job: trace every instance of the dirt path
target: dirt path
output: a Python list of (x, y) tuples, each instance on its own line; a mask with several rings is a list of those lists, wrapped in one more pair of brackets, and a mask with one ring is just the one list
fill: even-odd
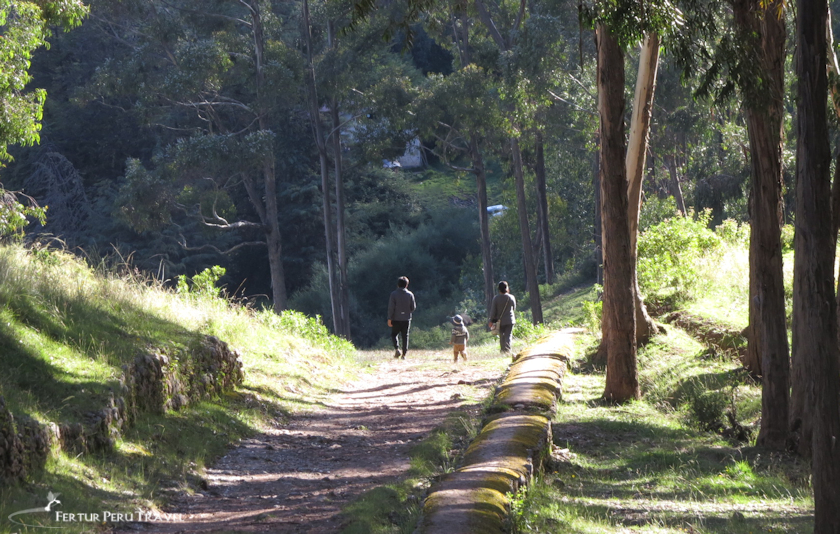
[(470, 405), (485, 397), (500, 375), (508, 359), (494, 356), (453, 365), (447, 352), (416, 352), (407, 360), (394, 360), (382, 353), (374, 357), (375, 371), (324, 400), (328, 408), (296, 417), (283, 427), (245, 441), (207, 471), (208, 487), (190, 496), (178, 497), (167, 512), (181, 514), (182, 521), (166, 525), (157, 522), (132, 525), (135, 531), (169, 533), (192, 532), (297, 532), (328, 533), (341, 531), (340, 509), (369, 490), (401, 478), (409, 468), (409, 448), (444, 421), (446, 414), (462, 405)]

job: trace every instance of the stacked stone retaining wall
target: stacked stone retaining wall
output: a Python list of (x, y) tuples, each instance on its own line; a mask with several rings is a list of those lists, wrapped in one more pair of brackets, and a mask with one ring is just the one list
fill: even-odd
[(118, 391), (112, 393), (103, 409), (85, 415), (83, 422), (65, 423), (43, 423), (27, 416), (13, 416), (0, 395), (0, 482), (10, 482), (23, 479), (29, 474), (42, 468), (51, 452), (59, 449), (82, 453), (91, 452), (110, 448), (141, 412), (163, 413), (169, 410), (177, 410), (193, 402), (216, 397), (225, 391), (231, 390), (243, 380), (242, 362), (239, 353), (214, 336), (203, 336), (187, 356), (178, 361), (164, 354), (150, 352), (139, 355), (129, 364), (124, 365)]

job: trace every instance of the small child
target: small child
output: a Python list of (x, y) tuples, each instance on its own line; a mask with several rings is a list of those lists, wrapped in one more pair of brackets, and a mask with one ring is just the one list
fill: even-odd
[(453, 326), (449, 343), (453, 345), (454, 357), (454, 362), (458, 362), (459, 353), (465, 362), (467, 360), (466, 349), (467, 340), (469, 339), (469, 332), (464, 324), (463, 318), (459, 315), (455, 315), (452, 319)]

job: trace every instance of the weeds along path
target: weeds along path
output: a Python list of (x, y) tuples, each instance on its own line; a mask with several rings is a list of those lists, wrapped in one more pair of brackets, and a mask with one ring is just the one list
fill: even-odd
[(496, 355), (475, 358), (466, 363), (452, 364), (450, 352), (410, 352), (407, 360), (395, 360), (382, 351), (359, 354), (373, 364), (373, 372), (315, 402), (325, 407), (295, 417), (281, 427), (243, 442), (206, 471), (207, 486), (194, 494), (177, 497), (166, 512), (181, 514), (182, 521), (173, 524), (147, 523), (129, 525), (133, 531), (174, 533), (187, 532), (300, 532), (322, 533), (340, 532), (342, 524), (341, 509), (370, 489), (404, 477), (409, 468), (408, 454), (411, 447), (444, 421), (447, 414), (457, 408), (481, 409), (476, 404), (485, 398), (510, 359)]

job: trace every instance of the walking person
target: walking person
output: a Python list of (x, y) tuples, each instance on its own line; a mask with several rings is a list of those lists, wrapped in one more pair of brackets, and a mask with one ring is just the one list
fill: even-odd
[(490, 319), (488, 326), (492, 329), (496, 322), (499, 330), (500, 348), (502, 353), (511, 353), (511, 336), (515, 320), (514, 312), (516, 308), (516, 298), (510, 293), (508, 284), (505, 280), (498, 283), (499, 294), (495, 296), (491, 304)]
[(451, 333), (450, 344), (453, 345), (454, 361), (457, 363), (459, 355), (462, 357), (463, 361), (467, 361), (466, 347), (467, 341), (469, 338), (469, 332), (467, 329), (461, 316), (456, 314), (452, 319), (453, 327)]
[[(391, 327), (391, 336), (395, 352), (393, 357), (405, 359), (407, 353), (410, 324), (413, 312), (416, 308), (415, 298), (413, 293), (407, 290), (409, 279), (404, 276), (397, 279), (397, 289), (390, 294), (388, 309), (388, 326)], [(402, 348), (401, 353), (398, 341), (399, 337), (402, 343)]]

